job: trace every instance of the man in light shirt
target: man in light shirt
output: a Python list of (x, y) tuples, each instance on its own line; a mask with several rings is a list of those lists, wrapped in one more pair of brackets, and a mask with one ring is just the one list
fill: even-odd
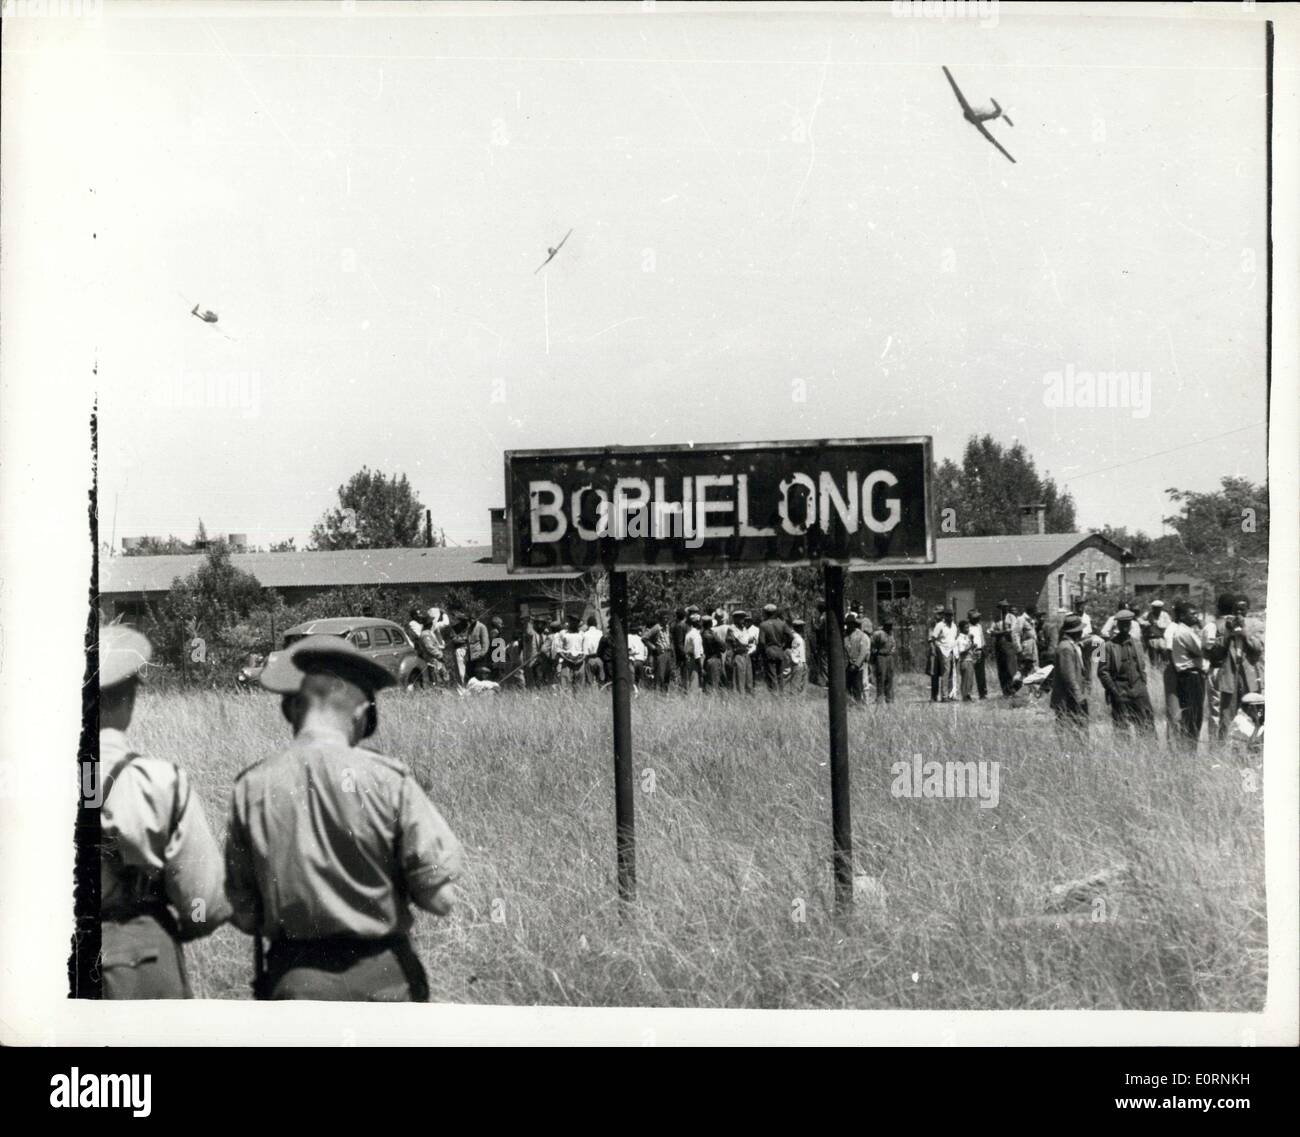
[(555, 653), (560, 684), (572, 688), (582, 679), (586, 658), (583, 635), (579, 628), (579, 618), (570, 614), (566, 619), (565, 630), (557, 634), (555, 645)]
[(703, 675), (704, 647), (702, 633), (702, 618), (696, 611), (689, 616), (688, 625), (684, 641), (685, 665), (685, 675), (684, 686), (687, 693), (700, 689)]
[[(932, 645), (932, 701), (949, 701), (958, 697), (956, 682), (957, 676), (956, 663), (958, 628), (954, 622), (952, 608), (943, 608), (939, 622), (932, 628), (929, 639)], [(935, 692), (933, 680), (938, 677), (938, 692)]]
[(732, 658), (734, 690), (752, 695), (754, 691), (754, 657), (759, 641), (759, 630), (746, 611), (741, 610), (733, 613), (733, 622), (735, 626), (733, 654)]
[(584, 678), (587, 683), (599, 685), (605, 681), (604, 667), (601, 661), (599, 652), (602, 635), (597, 617), (593, 614), (588, 617), (586, 629), (582, 632), (582, 646), (584, 657)]
[(808, 665), (805, 632), (806, 625), (804, 619), (796, 618), (791, 621), (792, 633), (792, 641), (789, 649), (790, 671), (789, 681), (791, 689), (797, 694), (804, 691), (807, 683)]
[(1197, 626), (1195, 610), (1184, 601), (1175, 606), (1174, 622), (1168, 633), (1172, 666), (1174, 670), (1179, 710), (1178, 720), (1169, 724), (1168, 736), (1171, 746), (1192, 752), (1196, 750), (1204, 718), (1206, 698), (1206, 676), (1207, 662), (1203, 638)]

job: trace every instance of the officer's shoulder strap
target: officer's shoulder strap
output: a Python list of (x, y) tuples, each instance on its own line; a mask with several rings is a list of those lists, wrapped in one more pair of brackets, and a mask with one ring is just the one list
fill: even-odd
[(104, 778), (105, 791), (104, 800), (106, 801), (121, 773), (136, 760), (143, 756), (137, 751), (129, 751), (116, 762)]

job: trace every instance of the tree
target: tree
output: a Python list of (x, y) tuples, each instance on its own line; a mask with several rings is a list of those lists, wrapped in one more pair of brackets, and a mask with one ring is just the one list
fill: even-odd
[(364, 467), (338, 488), (339, 506), (324, 513), (312, 530), (311, 548), (318, 550), (407, 547), (419, 545), (424, 509), (404, 474), (390, 477)]
[(1269, 493), (1267, 483), (1258, 486), (1244, 477), (1223, 477), (1218, 490), (1204, 493), (1170, 488), (1165, 491), (1178, 512), (1162, 520), (1174, 530), (1171, 540), (1162, 542), (1165, 567), (1189, 572), (1204, 578), (1217, 588), (1259, 590), (1267, 576), (1269, 528)]
[(295, 538), (291, 537), (282, 541), (272, 542), (268, 551), (275, 553), (292, 552), (296, 551), (295, 544)]
[(1114, 527), (1106, 525), (1095, 531), (1100, 535), (1132, 553), (1135, 560), (1144, 560), (1152, 556), (1153, 540), (1149, 535), (1140, 530), (1132, 533), (1125, 527)]
[(170, 591), (154, 613), (153, 639), (164, 656), (181, 665), (208, 665), (216, 662), (211, 649), (221, 644), (227, 629), (247, 619), (253, 611), (265, 603), (261, 586), (256, 577), (232, 566), (228, 549), (221, 543), (215, 543), (209, 549), (202, 563), (185, 578), (174, 578)]
[(1050, 533), (1071, 532), (1076, 530), (1075, 507), (1070, 493), (1058, 489), (1052, 478), (1039, 475), (1032, 457), (1019, 442), (1006, 449), (989, 435), (970, 436), (960, 466), (946, 458), (936, 470), (933, 482), (936, 534), (942, 536), (988, 536), (1020, 533), (1020, 505), (1040, 503), (1045, 506), (1045, 531)]

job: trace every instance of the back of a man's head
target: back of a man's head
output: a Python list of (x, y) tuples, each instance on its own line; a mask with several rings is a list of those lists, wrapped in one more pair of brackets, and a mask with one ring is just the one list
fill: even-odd
[(313, 672), (305, 675), (298, 693), (286, 697), (287, 714), (296, 732), (301, 728), (308, 716), (333, 722), (346, 731), (353, 725), (355, 711), (372, 701), (371, 695), (358, 685), (332, 672)]

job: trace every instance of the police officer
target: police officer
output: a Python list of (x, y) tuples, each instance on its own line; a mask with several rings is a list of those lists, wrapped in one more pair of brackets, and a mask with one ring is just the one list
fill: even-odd
[(130, 748), (125, 732), (131, 723), (141, 672), (153, 652), (145, 636), (117, 624), (102, 629), (99, 645), (100, 710), (100, 763), (105, 791), (101, 815), (101, 916), (103, 995), (109, 999), (189, 998), (190, 993), (181, 943), (210, 934), (231, 915), (224, 893), (221, 854), (188, 777), (171, 761), (143, 756)]
[(376, 692), (395, 683), (389, 672), (339, 636), (308, 636), (275, 659), (260, 676), (263, 687), (282, 695), (282, 710), (295, 735), (287, 749), (246, 769), (235, 782), (226, 851), (227, 887), (237, 928), (270, 941), (264, 974), (258, 975), (254, 991), (260, 998), (383, 1001), (427, 1001), (427, 979), (408, 937), (413, 918), (407, 900), (438, 916), (449, 913), (462, 864), (461, 846), (403, 762), (358, 746), (377, 729)]

